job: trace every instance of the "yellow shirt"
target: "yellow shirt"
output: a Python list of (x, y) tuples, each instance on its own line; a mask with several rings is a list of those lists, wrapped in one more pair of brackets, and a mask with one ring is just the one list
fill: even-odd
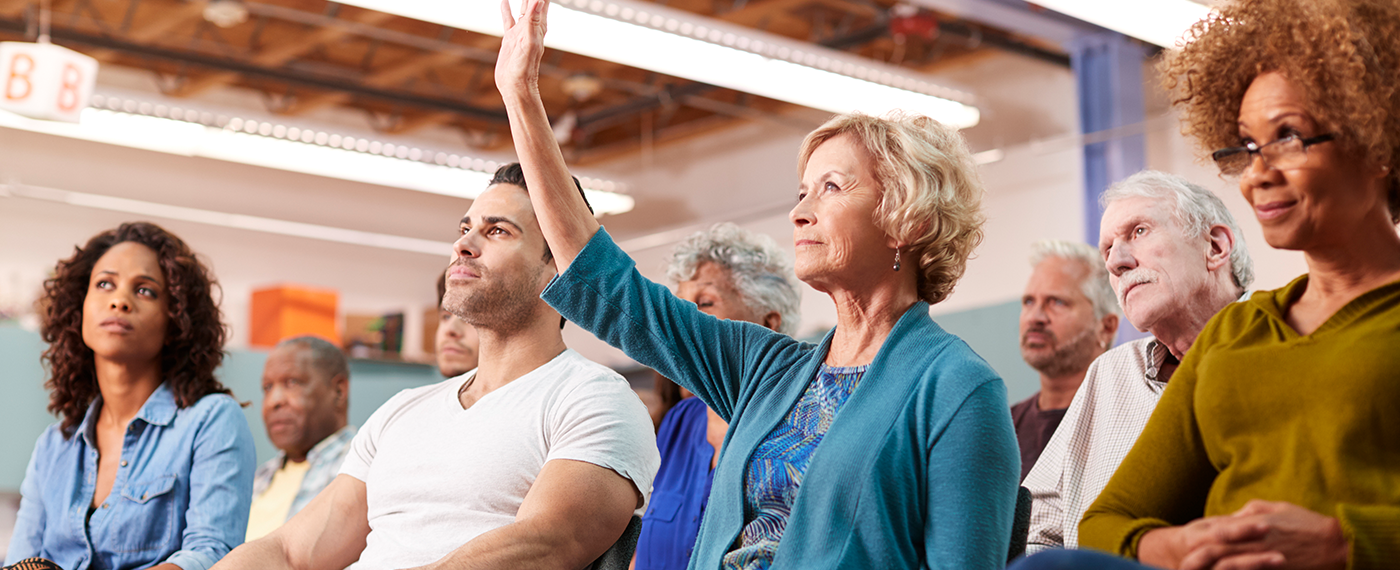
[(310, 461), (295, 462), (286, 461), (281, 469), (276, 472), (265, 491), (253, 499), (251, 507), (247, 532), (245, 541), (252, 541), (268, 534), (280, 527), (287, 519), (291, 507), (300, 489), (303, 479), (310, 467)]

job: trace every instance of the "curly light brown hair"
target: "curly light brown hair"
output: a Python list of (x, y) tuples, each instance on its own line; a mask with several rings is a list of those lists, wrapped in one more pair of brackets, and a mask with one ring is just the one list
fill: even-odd
[(160, 356), (162, 372), (180, 408), (191, 406), (204, 396), (215, 393), (232, 394), (213, 375), (221, 362), (227, 333), (214, 293), (219, 287), (213, 276), (181, 239), (158, 226), (145, 222), (130, 222), (96, 235), (81, 247), (76, 247), (73, 256), (58, 263), (53, 276), (44, 283), (42, 339), (50, 345), (43, 355), (51, 374), (45, 385), (51, 393), (48, 410), (60, 416), (64, 438), (71, 437), (99, 392), (95, 371), (94, 353), (82, 339), (83, 308), (95, 263), (114, 246), (128, 241), (144, 245), (156, 252), (169, 294), (166, 337)]
[(1184, 133), (1194, 136), (1207, 151), (1240, 145), (1237, 123), (1243, 96), (1257, 75), (1277, 71), (1302, 87), (1315, 119), (1336, 136), (1342, 148), (1389, 167), (1389, 208), (1393, 222), (1400, 222), (1400, 3), (1395, 0), (1236, 0), (1193, 26), (1181, 51), (1169, 54), (1161, 64), (1165, 87), (1176, 95), (1174, 101), (1184, 112)]
[(800, 178), (813, 152), (826, 141), (841, 135), (851, 135), (873, 158), (872, 170), (880, 187), (881, 197), (874, 213), (874, 224), (888, 235), (905, 244), (910, 258), (918, 260), (918, 297), (932, 305), (941, 302), (950, 294), (965, 271), (968, 259), (983, 239), (981, 202), (985, 191), (974, 162), (963, 138), (956, 130), (928, 117), (895, 113), (885, 118), (855, 113), (836, 116), (806, 136), (799, 153), (798, 174)]

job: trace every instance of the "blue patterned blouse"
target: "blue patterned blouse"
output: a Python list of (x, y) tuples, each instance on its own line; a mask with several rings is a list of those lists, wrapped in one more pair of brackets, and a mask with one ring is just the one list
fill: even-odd
[(823, 364), (816, 377), (786, 416), (755, 450), (748, 465), (745, 484), (745, 522), (738, 546), (725, 555), (722, 566), (727, 570), (761, 570), (769, 567), (777, 550), (804, 475), (814, 453), (837, 414), (855, 389), (868, 366), (834, 367)]

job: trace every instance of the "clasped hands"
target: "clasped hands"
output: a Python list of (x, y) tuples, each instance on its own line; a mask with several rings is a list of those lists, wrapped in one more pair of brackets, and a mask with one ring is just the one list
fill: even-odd
[(1289, 503), (1253, 500), (1234, 514), (1198, 519), (1183, 526), (1156, 529), (1144, 535), (1139, 546), (1139, 560), (1146, 564), (1179, 570), (1346, 569), (1348, 545), (1338, 520)]

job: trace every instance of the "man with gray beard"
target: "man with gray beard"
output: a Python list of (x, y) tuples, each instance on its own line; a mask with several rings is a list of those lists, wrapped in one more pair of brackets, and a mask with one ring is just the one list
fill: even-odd
[(1027, 553), (1058, 547), (1078, 548), (1078, 524), (1141, 433), (1173, 371), (1209, 319), (1230, 303), (1240, 299), (1253, 279), (1252, 264), (1236, 222), (1218, 197), (1178, 176), (1146, 170), (1115, 184), (1100, 198), (1105, 207), (1101, 223), (1099, 253), (1110, 274), (1109, 279), (1129, 323), (1153, 336), (1121, 345), (1103, 354), (1090, 366), (1060, 426), (1022, 484), (1031, 491), (1033, 502)]
[(1021, 455), (1021, 479), (1028, 474), (1065, 414), (1091, 362), (1110, 347), (1118, 326), (1118, 307), (1105, 270), (1095, 248), (1086, 244), (1055, 240), (1044, 240), (1034, 244), (1031, 259), (1033, 270), (1022, 299), (1020, 322), (1020, 343), (1023, 359), (1040, 373), (1041, 390), (1027, 399), (1014, 405), (1011, 411)]
[(533, 210), (518, 163), (503, 166), (460, 221), (442, 306), (478, 330), (481, 350), (476, 370), (436, 384), (402, 391), (376, 410), (354, 438), (337, 478), (293, 519), (264, 538), (243, 545), (224, 558), (215, 568), (327, 570), (435, 567), (460, 568), (583, 568), (615, 544), (646, 503), (660, 460), (650, 419), (641, 401), (622, 376), (567, 349), (561, 336), (561, 318), (539, 295), (558, 271)]

